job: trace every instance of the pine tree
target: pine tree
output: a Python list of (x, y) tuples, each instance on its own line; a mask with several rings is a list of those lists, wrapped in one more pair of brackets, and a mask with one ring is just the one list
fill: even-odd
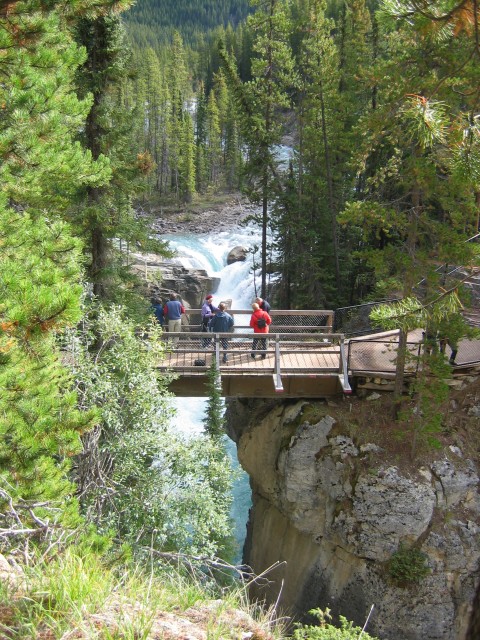
[(195, 186), (196, 182), (195, 175), (195, 152), (194, 129), (192, 118), (188, 112), (185, 112), (183, 116), (182, 125), (180, 132), (179, 147), (178, 173), (179, 193), (182, 200), (187, 203), (191, 202), (195, 194)]
[[(278, 227), (276, 234), (278, 248), (282, 257), (282, 274), (293, 288), (293, 293), (282, 287), (290, 302), (297, 306), (317, 304), (328, 306), (341, 295), (338, 236), (336, 220), (340, 196), (344, 190), (344, 179), (338, 159), (341, 152), (342, 125), (337, 118), (341, 101), (338, 88), (340, 79), (338, 53), (331, 35), (334, 24), (325, 17), (326, 3), (318, 0), (302, 3), (302, 10), (297, 17), (296, 32), (302, 34), (298, 41), (298, 62), (300, 82), (297, 108), (299, 139), (296, 161), (297, 177), (292, 174), (289, 178), (290, 191), (296, 178), (297, 204), (290, 196), (287, 208), (277, 207), (276, 223)], [(296, 208), (296, 216), (291, 215), (292, 207)], [(301, 253), (302, 260), (297, 259)]]
[(221, 397), (221, 382), (217, 364), (214, 358), (208, 372), (208, 388), (209, 394), (205, 409), (205, 415), (203, 422), (206, 432), (210, 437), (218, 439), (224, 435), (224, 427), (225, 423), (224, 414), (224, 408)]
[(275, 195), (276, 162), (273, 147), (280, 142), (282, 131), (280, 112), (290, 106), (289, 92), (296, 83), (293, 60), (289, 43), (289, 25), (284, 2), (280, 0), (251, 0), (256, 13), (249, 19), (249, 26), (254, 35), (252, 66), (252, 80), (247, 86), (250, 105), (250, 116), (246, 133), (249, 152), (247, 167), (254, 193), (261, 203), (262, 209), (261, 221), (262, 231), (261, 262), (262, 275), (261, 284), (261, 296), (266, 297), (267, 267), (267, 242), (269, 222), (269, 202)]
[(215, 91), (212, 89), (208, 98), (207, 109), (207, 149), (209, 169), (209, 183), (215, 187), (218, 186), (222, 156), (221, 127), (219, 110), (216, 99)]
[[(185, 127), (187, 123), (185, 113), (190, 91), (186, 61), (186, 55), (182, 39), (179, 33), (175, 31), (169, 53), (166, 69), (166, 76), (168, 84), (169, 100), (168, 125), (169, 152), (168, 156), (170, 176), (170, 191), (178, 198), (185, 198), (186, 193), (184, 177), (180, 176), (180, 165), (182, 161), (185, 168), (186, 156), (181, 161), (179, 151), (182, 142), (185, 151)], [(193, 193), (189, 187), (189, 193)]]
[(203, 193), (207, 190), (208, 182), (207, 141), (207, 104), (204, 84), (201, 82), (197, 92), (196, 125), (195, 137), (196, 151), (196, 186), (198, 192)]
[[(439, 34), (434, 19), (429, 30), (425, 24), (426, 12), (419, 12), (418, 23), (410, 17), (406, 20), (396, 14), (402, 3), (396, 3), (387, 21), (383, 23), (385, 41), (389, 43), (391, 56), (378, 62), (377, 76), (382, 79), (379, 93), (383, 99), (363, 123), (359, 132), (363, 141), (358, 154), (360, 166), (368, 173), (363, 202), (352, 202), (347, 209), (345, 222), (361, 231), (363, 246), (362, 256), (376, 273), (380, 293), (396, 292), (419, 308), (433, 300), (443, 300), (441, 290), (446, 284), (437, 268), (439, 263), (470, 264), (474, 258), (474, 249), (466, 241), (476, 219), (474, 188), (469, 192), (459, 186), (457, 162), (468, 146), (463, 129), (456, 124), (464, 119), (465, 102), (461, 103), (446, 79), (454, 75), (456, 87), (470, 83), (469, 55), (463, 66), (465, 77), (452, 67), (451, 53), (442, 57), (447, 48), (456, 50), (456, 58), (464, 56), (469, 44), (468, 34), (454, 35), (447, 44), (446, 33)], [(400, 397), (403, 381), (402, 376), (406, 353), (406, 332), (419, 319), (419, 315), (410, 311), (400, 314), (394, 306), (389, 312), (382, 310), (379, 317), (385, 320), (389, 314), (400, 330), (399, 355), (397, 359), (396, 396)], [(420, 82), (425, 90), (425, 96), (412, 93), (411, 88)], [(448, 103), (429, 97), (429, 93), (439, 93)], [(456, 282), (451, 291), (451, 302), (456, 300)], [(418, 38), (416, 29), (421, 25), (425, 37)], [(447, 60), (440, 69), (436, 60)], [(438, 81), (439, 70), (445, 79)], [(407, 58), (409, 62), (408, 68), (403, 63)], [(479, 156), (474, 150), (472, 159)], [(396, 20), (392, 28), (391, 16)]]
[[(76, 26), (76, 39), (85, 49), (88, 55), (77, 76), (77, 84), (80, 95), (92, 95), (92, 104), (81, 138), (83, 143), (95, 159), (108, 157), (113, 173), (108, 183), (100, 187), (87, 188), (83, 195), (84, 205), (72, 212), (72, 218), (78, 230), (85, 238), (90, 258), (88, 268), (95, 295), (103, 299), (117, 300), (129, 295), (128, 287), (124, 287), (123, 283), (133, 278), (126, 259), (117, 247), (119, 238), (127, 243), (134, 242), (148, 250), (154, 248), (145, 220), (136, 217), (132, 204), (134, 194), (144, 183), (145, 178), (154, 168), (154, 161), (148, 150), (135, 148), (133, 137), (136, 129), (133, 125), (135, 114), (133, 102), (130, 110), (126, 110), (124, 74), (130, 59), (130, 53), (126, 46), (124, 30), (115, 5), (97, 17), (82, 17)], [(155, 248), (161, 252), (163, 248), (159, 245)]]
[[(0, 125), (0, 175), (2, 186), (0, 201), (0, 382), (0, 443), (2, 508), (8, 494), (16, 505), (20, 501), (46, 503), (35, 511), (37, 517), (72, 525), (78, 521), (72, 487), (67, 478), (71, 456), (81, 448), (80, 434), (91, 426), (94, 415), (77, 411), (71, 380), (61, 362), (54, 337), (80, 318), (81, 278), (81, 245), (63, 219), (81, 184), (97, 187), (109, 179), (108, 164), (100, 158), (96, 163), (73, 139), (84, 125), (90, 104), (89, 99), (79, 101), (73, 86), (74, 72), (83, 59), (83, 53), (72, 41), (68, 26), (75, 17), (74, 11), (90, 11), (101, 8), (99, 3), (80, 2), (65, 11), (64, 3), (49, 2), (47, 7), (27, 1), (10, 3), (1, 17), (0, 43), (3, 75), (0, 91), (2, 114)], [(30, 518), (34, 528), (33, 514), (25, 511), (26, 525)], [(55, 511), (48, 511), (55, 500)]]

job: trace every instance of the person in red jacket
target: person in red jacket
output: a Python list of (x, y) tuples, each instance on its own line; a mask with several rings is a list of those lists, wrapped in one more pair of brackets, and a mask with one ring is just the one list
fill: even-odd
[[(267, 334), (269, 331), (269, 325), (271, 324), (272, 320), (270, 316), (267, 312), (260, 309), (258, 303), (254, 302), (252, 305), (253, 312), (250, 321), (250, 325), (253, 329), (255, 334)], [(266, 357), (267, 342), (266, 338), (254, 338), (253, 340), (251, 357), (255, 359), (257, 352), (264, 360)]]

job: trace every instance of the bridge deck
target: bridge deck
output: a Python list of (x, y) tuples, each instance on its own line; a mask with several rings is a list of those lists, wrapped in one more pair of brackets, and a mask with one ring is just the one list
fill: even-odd
[[(229, 334), (215, 334), (195, 332), (185, 332), (178, 334), (164, 333), (167, 349), (164, 360), (158, 367), (161, 371), (173, 373), (176, 377), (170, 384), (170, 389), (178, 396), (208, 396), (208, 371), (215, 358), (221, 376), (222, 396), (271, 397), (280, 394), (284, 397), (324, 397), (350, 392), (349, 378), (373, 374), (382, 377), (394, 377), (398, 332), (384, 332), (345, 341), (343, 335), (328, 333), (300, 333), (298, 327), (291, 333), (278, 333), (275, 326), (271, 334), (255, 334), (248, 332)], [(459, 345), (456, 372), (480, 363), (480, 340), (462, 340)], [(412, 356), (418, 356), (422, 349), (422, 332), (419, 328), (408, 335), (408, 350)], [(254, 360), (251, 356), (254, 339), (262, 339), (263, 335), (267, 341), (264, 360), (258, 352)], [(406, 375), (415, 375), (420, 360), (414, 357), (406, 366)], [(224, 354), (229, 358), (223, 362)]]
[[(328, 372), (333, 371), (338, 372), (339, 367), (340, 349), (338, 345), (324, 346), (325, 352), (319, 353), (315, 349), (302, 348), (302, 350), (282, 350), (280, 354), (280, 365), (282, 372), (303, 373), (308, 370), (313, 373), (318, 372)], [(255, 359), (251, 359), (251, 349), (246, 350), (243, 345), (232, 344), (226, 351), (220, 347), (220, 367), (222, 375), (227, 375), (230, 370), (236, 373), (243, 372), (253, 374), (264, 375), (266, 371), (272, 371), (275, 364), (275, 345), (270, 341), (263, 360), (258, 354)], [(163, 368), (179, 372), (189, 371), (201, 375), (205, 375), (205, 369), (210, 366), (215, 355), (215, 349), (199, 349), (194, 351), (180, 346), (167, 354)], [(195, 365), (195, 360), (205, 360), (205, 365), (201, 366)], [(225, 364), (222, 359), (225, 352), (228, 356), (228, 360)]]

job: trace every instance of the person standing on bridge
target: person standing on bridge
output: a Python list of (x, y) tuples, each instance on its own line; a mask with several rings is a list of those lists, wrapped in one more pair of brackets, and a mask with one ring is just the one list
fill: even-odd
[(260, 309), (263, 311), (267, 312), (267, 314), (269, 314), (271, 310), (271, 306), (267, 300), (263, 299), (260, 297), (256, 297), (255, 299), (255, 303), (257, 303)]
[(450, 318), (446, 318), (439, 322), (438, 331), (440, 350), (442, 354), (446, 354), (446, 346), (448, 345), (451, 351), (449, 359), (449, 363), (454, 366), (457, 364), (455, 360), (458, 352), (458, 343), (461, 336), (461, 328), (455, 325), (455, 322)]
[[(181, 332), (181, 317), (185, 312), (184, 306), (178, 301), (175, 293), (171, 292), (169, 295), (169, 299), (164, 306), (164, 316), (168, 316), (168, 329), (169, 333), (177, 333)], [(172, 342), (175, 347), (178, 342), (178, 337), (175, 337)]]
[[(202, 332), (208, 332), (208, 326), (209, 322), (220, 309), (213, 305), (213, 298), (212, 294), (208, 294), (205, 298), (201, 311), (202, 321)], [(202, 348), (207, 348), (211, 343), (211, 338), (202, 338)]]
[[(226, 309), (226, 304), (222, 301), (219, 305), (218, 312), (213, 316), (209, 322), (209, 330), (214, 333), (225, 333), (233, 331), (234, 322), (233, 317), (225, 311)], [(226, 352), (228, 348), (229, 339), (222, 336), (221, 341), (222, 347), (224, 350), (223, 361), (225, 364), (228, 360), (228, 356)]]
[[(250, 325), (253, 329), (255, 334), (268, 334), (269, 330), (269, 325), (273, 322), (267, 311), (262, 310), (256, 301), (252, 305), (253, 312), (250, 321)], [(258, 352), (263, 360), (266, 358), (267, 340), (266, 338), (254, 338), (253, 340), (251, 356), (254, 360)]]
[(164, 325), (164, 313), (162, 301), (159, 298), (155, 297), (151, 299), (152, 309), (153, 314), (162, 328)]

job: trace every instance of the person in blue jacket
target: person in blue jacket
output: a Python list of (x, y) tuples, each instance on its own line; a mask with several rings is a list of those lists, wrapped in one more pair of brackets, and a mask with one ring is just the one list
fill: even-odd
[[(208, 327), (211, 332), (216, 333), (224, 333), (232, 331), (234, 324), (233, 317), (225, 311), (226, 307), (225, 303), (221, 302), (218, 308), (218, 312), (210, 319)], [(228, 356), (226, 352), (229, 342), (228, 338), (222, 337), (221, 340), (222, 347), (225, 351), (223, 357), (223, 362), (228, 362)]]
[[(178, 301), (175, 293), (172, 291), (169, 295), (169, 299), (163, 308), (164, 316), (168, 316), (168, 331), (171, 332), (177, 333), (181, 332), (181, 317), (185, 312), (184, 306)], [(172, 340), (174, 347), (178, 342), (178, 337), (176, 337)]]
[(163, 305), (160, 299), (156, 298), (152, 298), (151, 301), (153, 313), (158, 323), (163, 327), (164, 325), (164, 314)]

